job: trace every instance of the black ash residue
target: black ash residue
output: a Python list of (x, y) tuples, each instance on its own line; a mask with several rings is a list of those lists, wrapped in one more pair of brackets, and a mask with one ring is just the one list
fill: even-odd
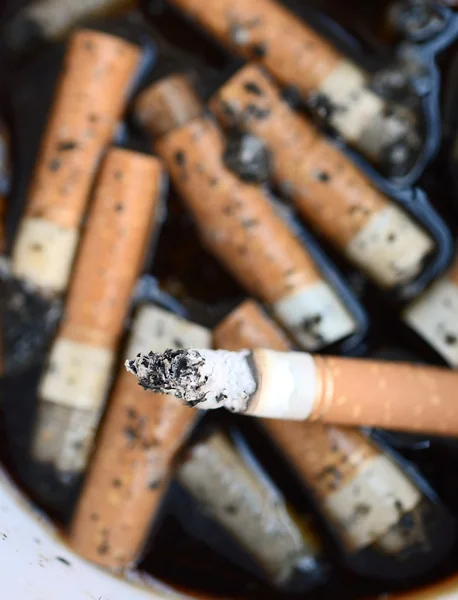
[(225, 165), (242, 180), (253, 183), (262, 183), (268, 180), (270, 176), (271, 164), (271, 158), (269, 150), (259, 138), (253, 135), (234, 130), (229, 136), (225, 152), (223, 158)]
[(204, 360), (198, 352), (193, 350), (177, 350), (167, 349), (163, 354), (156, 354), (151, 351), (148, 355), (140, 354), (133, 360), (129, 360), (125, 363), (127, 370), (136, 376), (140, 385), (146, 390), (150, 390), (157, 393), (171, 394), (183, 400), (190, 406), (195, 406), (206, 399), (202, 389), (207, 380), (200, 378), (198, 371), (199, 367), (204, 364)]

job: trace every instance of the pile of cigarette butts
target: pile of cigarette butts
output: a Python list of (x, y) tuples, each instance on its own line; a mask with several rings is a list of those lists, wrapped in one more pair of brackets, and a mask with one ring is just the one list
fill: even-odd
[[(371, 75), (279, 0), (166, 0), (162, 8), (220, 46), (237, 64), (205, 98), (195, 73), (177, 70), (156, 76), (154, 65), (145, 77), (144, 48), (130, 39), (83, 24), (90, 17), (135, 10), (135, 2), (108, 0), (85, 2), (36, 0), (17, 12), (8, 31), (12, 49), (65, 40), (65, 53), (19, 224), (8, 241), (2, 225), (11, 187), (8, 130), (0, 127), (0, 199), (2, 275), (44, 302), (59, 301), (64, 308), (54, 337), (48, 346), (36, 393), (36, 415), (28, 449), (30, 465), (45, 465), (63, 488), (83, 481), (65, 538), (70, 548), (92, 562), (119, 575), (135, 568), (144, 557), (173, 482), (251, 561), (255, 575), (270, 591), (221, 597), (285, 597), (294, 592), (310, 599), (341, 570), (376, 583), (391, 598), (458, 598), (458, 576), (430, 588), (396, 595), (447, 564), (456, 549), (455, 516), (413, 462), (387, 444), (384, 430), (395, 439), (436, 439), (453, 446), (458, 435), (458, 269), (451, 241), (447, 260), (437, 260), (443, 250), (438, 228), (451, 240), (449, 226), (426, 198), (424, 214), (405, 201), (386, 171), (390, 165), (406, 173), (414, 166), (425, 142), (417, 107), (381, 96), (371, 84)], [(242, 291), (238, 299), (214, 325), (149, 299), (133, 302), (142, 276), (155, 273), (150, 258), (164, 222), (169, 189), (173, 190), (194, 226), (201, 246)], [(368, 353), (364, 300), (339, 271), (342, 265), (365, 279), (379, 306), (418, 347), (427, 349), (430, 364), (383, 360)], [(416, 8), (409, 27), (422, 27), (421, 15), (435, 13), (428, 35), (437, 35), (452, 10), (424, 0), (397, 3), (397, 14)], [(269, 469), (257, 447), (266, 448), (302, 493), (294, 502)], [(147, 140), (140, 150), (117, 135), (125, 121)], [(350, 583), (347, 599), (363, 596)], [(216, 408), (229, 409), (224, 417), (214, 416)]]

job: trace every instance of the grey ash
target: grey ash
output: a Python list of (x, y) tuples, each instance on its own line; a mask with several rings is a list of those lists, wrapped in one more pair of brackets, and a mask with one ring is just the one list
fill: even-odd
[(190, 386), (197, 397), (192, 401), (187, 403), (193, 406), (199, 403), (205, 399), (204, 395), (199, 396), (199, 390), (201, 383), (196, 375), (197, 368), (205, 362), (197, 351), (177, 350), (167, 349), (163, 354), (156, 354), (151, 352), (147, 355), (138, 354), (135, 360), (126, 361), (126, 368), (138, 378), (139, 384), (146, 390), (151, 390), (158, 393), (172, 394), (183, 400), (187, 399)]
[(271, 170), (271, 156), (267, 147), (258, 137), (251, 134), (243, 133), (235, 129), (230, 133), (223, 157), (224, 165), (242, 180), (251, 183), (263, 183), (269, 179)]

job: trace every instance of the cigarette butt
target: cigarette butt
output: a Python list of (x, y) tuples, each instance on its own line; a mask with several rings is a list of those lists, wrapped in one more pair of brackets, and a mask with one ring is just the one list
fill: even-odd
[(429, 288), (406, 308), (403, 314), (404, 321), (418, 334), (427, 341), (446, 362), (454, 368), (458, 367), (458, 259), (455, 259), (454, 263), (448, 273), (434, 282)]
[(195, 444), (188, 452), (186, 458), (177, 471), (176, 476), (181, 485), (197, 499), (209, 514), (231, 534), (253, 557), (268, 574), (278, 583), (286, 582), (301, 565), (309, 562), (309, 569), (313, 563), (316, 569), (320, 550), (313, 536), (304, 534), (298, 526), (276, 488), (275, 493), (259, 480), (247, 466), (222, 433), (216, 432), (207, 439)]
[(86, 20), (116, 14), (134, 4), (133, 0), (93, 0), (78, 2), (71, 0), (35, 0), (23, 8), (8, 22), (4, 32), (7, 43), (10, 48), (19, 53), (31, 51), (41, 43), (57, 40), (65, 36), (69, 30)]
[[(320, 502), (320, 509), (336, 527), (347, 550), (353, 554), (375, 543), (387, 553), (398, 554), (413, 542), (405, 535), (394, 543), (396, 530), (403, 517), (418, 508), (422, 501), (422, 494), (409, 478), (404, 475), (397, 465), (358, 431), (312, 423), (265, 419), (263, 425)], [(262, 348), (284, 351), (290, 346), (281, 331), (267, 316), (255, 302), (249, 300), (243, 303), (214, 329), (214, 346), (230, 350)], [(423, 535), (423, 528), (412, 527), (419, 530)]]
[(59, 473), (77, 473), (84, 469), (108, 388), (117, 345), (122, 331), (133, 287), (142, 266), (160, 195), (162, 168), (157, 158), (122, 149), (113, 149), (108, 154), (102, 167), (88, 221), (77, 259), (66, 305), (66, 314), (50, 353), (49, 364), (42, 377), (39, 387), (40, 406), (33, 448), (33, 459), (52, 462)]
[(202, 114), (202, 104), (186, 75), (176, 74), (168, 77), (151, 86), (139, 95), (135, 103), (135, 112), (136, 120), (151, 134), (156, 138), (166, 134), (173, 129), (180, 127)]
[(390, 288), (409, 282), (421, 272), (425, 259), (434, 249), (434, 241), (414, 220), (382, 193), (374, 187), (364, 173), (302, 116), (294, 111), (282, 97), (279, 88), (257, 65), (249, 64), (236, 73), (213, 97), (210, 106), (221, 122), (227, 126), (235, 125), (263, 140), (271, 152), (273, 176), (279, 188), (286, 191), (306, 220), (324, 237), (352, 262), (366, 273), (381, 287)]
[(142, 355), (126, 362), (126, 368), (136, 376), (142, 386), (153, 391), (161, 391), (180, 397), (186, 404), (203, 409), (226, 408), (231, 411), (261, 417), (291, 420), (306, 420), (350, 426), (370, 426), (397, 430), (453, 436), (458, 436), (458, 417), (456, 403), (456, 388), (458, 374), (447, 369), (403, 363), (321, 356), (297, 352), (278, 352), (264, 349), (244, 350), (237, 352), (222, 350), (186, 349), (173, 356), (161, 354)]
[[(211, 118), (203, 116), (193, 119), (161, 136), (156, 145), (157, 151), (167, 165), (174, 184), (193, 216), (203, 243), (250, 293), (271, 305), (272, 309), (300, 345), (308, 349), (320, 348), (348, 336), (355, 331), (356, 324), (333, 289), (323, 278), (307, 252), (300, 244), (275, 210), (262, 187), (244, 183), (226, 168), (223, 161), (224, 141), (222, 134)], [(175, 97), (173, 106), (168, 112), (170, 117), (178, 114)], [(144, 98), (140, 97), (142, 112), (146, 111)], [(150, 97), (156, 96), (147, 90)], [(157, 128), (150, 126), (153, 133)]]
[(235, 52), (264, 66), (281, 84), (294, 86), (319, 114), (324, 112), (328, 123), (345, 139), (376, 162), (387, 159), (394, 162), (391, 152), (395, 146), (403, 145), (409, 155), (417, 149), (419, 141), (414, 131), (416, 118), (409, 110), (390, 106), (368, 87), (369, 77), (363, 70), (342, 55), (327, 41), (275, 0), (222, 0), (209, 4), (204, 0), (169, 0), (173, 4), (209, 31), (223, 44)]
[[(132, 565), (138, 561), (155, 515), (166, 490), (172, 461), (195, 419), (195, 413), (173, 398), (159, 394), (152, 400), (122, 367), (118, 376), (102, 426), (97, 446), (71, 526), (69, 537), (70, 546), (87, 559), (110, 569), (121, 569)], [(198, 343), (205, 347), (210, 345), (212, 334), (206, 329), (153, 306), (142, 306), (134, 322), (126, 355), (133, 355), (154, 348), (160, 351)]]
[(38, 158), (23, 217), (12, 253), (12, 269), (14, 274), (27, 280), (41, 289), (54, 293), (63, 293), (67, 288), (80, 233), (80, 228), (99, 161), (105, 148), (113, 137), (127, 99), (133, 76), (139, 64), (141, 52), (139, 48), (117, 37), (89, 30), (80, 30), (71, 37)]

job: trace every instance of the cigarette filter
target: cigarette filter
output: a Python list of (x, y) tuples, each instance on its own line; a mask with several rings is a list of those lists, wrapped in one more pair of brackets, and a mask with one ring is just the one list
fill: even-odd
[(109, 386), (114, 358), (136, 279), (142, 267), (160, 196), (162, 169), (157, 158), (122, 149), (113, 149), (108, 154), (103, 164), (78, 257), (66, 305), (66, 314), (50, 352), (49, 363), (43, 374), (39, 387), (39, 403), (38, 418), (32, 453), (35, 460), (52, 463), (61, 476), (80, 473), (84, 469)]
[[(69, 541), (72, 548), (88, 559), (111, 569), (119, 569), (134, 565), (140, 557), (153, 520), (166, 490), (172, 460), (195, 420), (196, 414), (175, 399), (164, 395), (158, 395), (153, 401), (126, 371), (122, 368), (118, 375), (98, 442), (70, 530)], [(154, 348), (158, 351), (197, 344), (210, 347), (211, 336), (208, 330), (154, 306), (143, 306), (135, 319), (127, 348), (127, 355), (133, 355)]]
[(249, 64), (236, 73), (213, 97), (210, 107), (225, 126), (235, 125), (261, 138), (270, 149), (272, 157), (272, 172), (278, 186), (293, 200), (301, 214), (312, 226), (351, 261), (370, 276), (380, 287), (391, 288), (409, 282), (421, 272), (425, 259), (434, 250), (434, 241), (412, 218), (372, 185), (364, 173), (359, 169), (309, 122), (290, 107), (273, 81), (257, 65)]
[(440, 278), (406, 308), (403, 314), (404, 321), (418, 334), (427, 341), (442, 358), (453, 367), (458, 367), (458, 259), (455, 259), (454, 264), (446, 275)]
[[(428, 545), (423, 524), (422, 511), (423, 495), (392, 459), (385, 455), (363, 435), (356, 430), (323, 425), (319, 423), (307, 423), (270, 419), (265, 419), (262, 424), (319, 501), (320, 509), (337, 530), (348, 552), (354, 554), (371, 546), (387, 554), (400, 555), (411, 546), (423, 543)], [(214, 329), (214, 347), (236, 350), (243, 348), (266, 348), (278, 350), (287, 350), (289, 346), (281, 331), (253, 301), (245, 301)], [(406, 516), (414, 525), (409, 527), (407, 533), (403, 525)]]
[(209, 514), (221, 525), (248, 551), (276, 583), (283, 583), (290, 579), (296, 570), (311, 570), (317, 567), (317, 558), (321, 552), (315, 539), (308, 530), (302, 530), (290, 513), (279, 491), (261, 481), (245, 463), (222, 433), (216, 432), (206, 439), (194, 445), (188, 452), (186, 458), (177, 471), (177, 478), (183, 487), (189, 491)]
[[(323, 278), (307, 252), (296, 239), (284, 221), (276, 212), (263, 188), (243, 182), (226, 168), (223, 161), (224, 139), (214, 121), (210, 117), (200, 116), (187, 121), (184, 125), (172, 129), (160, 137), (156, 145), (159, 154), (167, 165), (174, 184), (193, 216), (203, 243), (248, 291), (271, 305), (274, 312), (300, 345), (308, 349), (322, 348), (355, 332), (356, 324), (333, 289)], [(175, 96), (168, 112), (169, 117), (164, 117), (165, 105), (164, 100), (170, 96), (163, 89), (171, 85), (174, 90), (177, 82), (165, 79), (148, 90), (138, 100), (140, 117), (154, 135), (162, 124), (172, 121), (184, 122), (183, 116), (188, 110), (188, 116), (195, 116), (195, 102), (187, 103), (180, 112), (176, 106), (179, 99)], [(161, 119), (158, 126), (151, 123), (154, 110)], [(147, 99), (152, 103), (149, 118), (145, 117)]]
[(294, 86), (306, 101), (320, 113), (325, 112), (329, 124), (348, 142), (375, 161), (395, 159), (390, 155), (395, 147), (404, 146), (410, 159), (413, 150), (418, 150), (419, 141), (414, 130), (416, 117), (408, 110), (392, 106), (369, 89), (369, 77), (365, 72), (337, 51), (333, 46), (275, 0), (221, 0), (209, 4), (206, 0), (168, 0), (172, 5), (176, 6), (210, 32), (223, 44), (235, 52), (264, 66), (281, 84)]
[(101, 155), (113, 137), (126, 102), (133, 76), (139, 64), (141, 52), (139, 48), (117, 37), (89, 30), (80, 30), (71, 37), (39, 154), (22, 221), (17, 236), (12, 255), (12, 274), (23, 278), (44, 291), (58, 294), (66, 291), (80, 234), (80, 227)]
[(31, 50), (40, 43), (47, 41), (53, 41), (64, 37), (68, 31), (85, 20), (116, 13), (135, 3), (131, 0), (81, 0), (77, 2), (70, 0), (34, 0), (21, 9), (7, 25), (5, 33), (8, 45), (16, 51), (21, 52)]
[(127, 362), (126, 366), (146, 389), (165, 392), (179, 397), (187, 404), (204, 409), (224, 407), (231, 411), (261, 417), (295, 420), (305, 420), (351, 426), (370, 426), (396, 430), (454, 436), (458, 435), (458, 409), (456, 405), (456, 389), (458, 374), (447, 369), (404, 363), (322, 356), (296, 352), (277, 352), (265, 349), (245, 350), (237, 352), (188, 349), (175, 354), (143, 355)]

